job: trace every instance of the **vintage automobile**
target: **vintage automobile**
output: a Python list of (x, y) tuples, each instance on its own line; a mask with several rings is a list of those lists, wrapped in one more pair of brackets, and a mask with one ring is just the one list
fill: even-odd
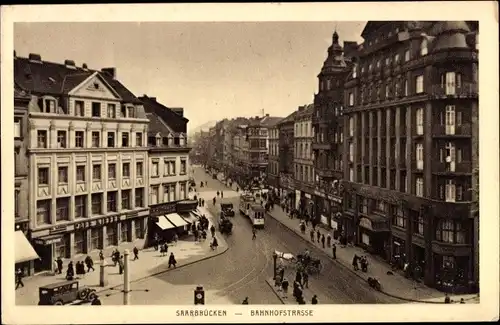
[(232, 203), (228, 203), (222, 202), (220, 204), (221, 212), (227, 217), (234, 217), (235, 213), (233, 209), (234, 209), (234, 207)]
[(85, 302), (90, 302), (97, 297), (95, 289), (87, 288), (88, 287), (80, 288), (79, 283), (76, 279), (71, 281), (66, 281), (50, 284), (45, 286), (39, 287), (39, 301), (38, 305), (63, 305), (75, 302), (79, 300)]

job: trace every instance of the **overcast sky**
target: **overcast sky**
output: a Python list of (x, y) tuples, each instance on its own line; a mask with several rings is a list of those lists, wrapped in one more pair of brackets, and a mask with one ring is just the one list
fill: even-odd
[(166, 106), (184, 107), (186, 116), (190, 121), (188, 129), (194, 128), (208, 121), (239, 116), (258, 116), (264, 111), (274, 116), (285, 116), (301, 105), (312, 103), (313, 95), (317, 90), (317, 78), (331, 42), (333, 32), (336, 27), (341, 43), (345, 40), (362, 42), (360, 34), (366, 22), (252, 22), (244, 23), (220, 22), (212, 23), (182, 22), (148, 23), (112, 22), (108, 23), (15, 23), (14, 44), (18, 56), (26, 56), (30, 53), (39, 53), (43, 60), (62, 63), (66, 59), (73, 59), (79, 67), (85, 62), (90, 68), (117, 67), (117, 78), (138, 97), (144, 94), (155, 97)]

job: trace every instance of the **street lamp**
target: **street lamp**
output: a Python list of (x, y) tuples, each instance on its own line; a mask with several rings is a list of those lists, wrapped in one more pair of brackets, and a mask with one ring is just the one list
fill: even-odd
[(124, 289), (123, 304), (125, 305), (129, 305), (130, 288), (129, 267), (129, 250), (125, 248), (124, 255)]

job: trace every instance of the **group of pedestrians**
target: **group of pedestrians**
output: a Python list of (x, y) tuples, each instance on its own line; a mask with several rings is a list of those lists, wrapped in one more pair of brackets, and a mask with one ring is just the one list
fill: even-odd
[(359, 266), (361, 266), (361, 269), (363, 272), (367, 272), (368, 270), (368, 261), (366, 257), (367, 256), (359, 256), (356, 254), (355, 254), (352, 261), (352, 264), (355, 271), (359, 270), (360, 268)]
[[(296, 269), (295, 280), (293, 284), (293, 296), (298, 304), (306, 304), (304, 297), (304, 288), (309, 288), (308, 283), (309, 279), (309, 275), (301, 269)], [(288, 294), (289, 282), (285, 275), (285, 271), (284, 267), (280, 266), (276, 272), (276, 275), (274, 285), (277, 289), (278, 292), (283, 292), (283, 299), (288, 299)], [(313, 295), (311, 302), (313, 304), (318, 304), (318, 300), (316, 295)]]

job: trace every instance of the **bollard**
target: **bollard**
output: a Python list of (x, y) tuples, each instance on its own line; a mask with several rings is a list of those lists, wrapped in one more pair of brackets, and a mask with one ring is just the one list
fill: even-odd
[(129, 266), (129, 250), (125, 248), (124, 255), (124, 259), (123, 264), (124, 262), (124, 291), (123, 304), (125, 305), (129, 305), (130, 286), (130, 282), (129, 273), (130, 273)]
[(105, 260), (102, 260), (101, 262), (100, 269), (99, 286), (101, 287), (105, 287), (107, 283), (106, 284), (105, 277)]

